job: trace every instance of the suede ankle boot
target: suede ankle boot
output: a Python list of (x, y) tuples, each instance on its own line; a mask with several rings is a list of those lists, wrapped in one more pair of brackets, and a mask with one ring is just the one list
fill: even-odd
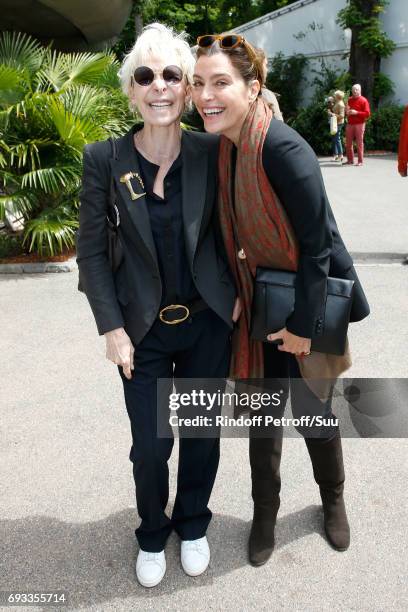
[(333, 439), (328, 440), (306, 439), (305, 440), (312, 463), (315, 481), (319, 485), (323, 508), (325, 533), (331, 545), (338, 551), (345, 551), (350, 545), (350, 531), (343, 497), (344, 481), (344, 469), (340, 434), (338, 431)]
[(252, 496), (254, 503), (253, 519), (249, 539), (249, 560), (252, 565), (257, 566), (263, 565), (271, 556), (275, 542), (275, 537), (274, 533), (277, 515), (280, 504), (280, 498), (279, 494), (281, 485), (280, 474), (280, 463), (282, 447), (282, 435), (277, 431), (277, 438), (249, 438), (249, 451), (252, 479)]

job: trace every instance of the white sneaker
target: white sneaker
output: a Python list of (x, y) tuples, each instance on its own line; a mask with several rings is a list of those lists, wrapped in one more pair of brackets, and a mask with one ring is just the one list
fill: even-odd
[(136, 572), (139, 583), (143, 586), (148, 587), (153, 587), (160, 583), (164, 576), (166, 571), (166, 562), (164, 550), (157, 553), (144, 551), (140, 548), (138, 555), (136, 565)]
[(210, 550), (206, 536), (195, 540), (185, 541), (181, 541), (181, 562), (183, 569), (188, 576), (197, 576), (203, 573), (207, 569), (210, 559)]

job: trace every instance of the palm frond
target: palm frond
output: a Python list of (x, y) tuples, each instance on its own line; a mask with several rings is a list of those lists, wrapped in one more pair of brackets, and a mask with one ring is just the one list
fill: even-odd
[(112, 62), (108, 65), (98, 81), (98, 86), (113, 89), (117, 89), (120, 87), (120, 83), (118, 75), (120, 64), (114, 56), (115, 55), (111, 55)]
[[(7, 143), (2, 139), (0, 141), (0, 169), (6, 167), (7, 165), (8, 156), (9, 152), (9, 147)], [(0, 177), (1, 179), (1, 174)]]
[(0, 92), (4, 91), (11, 90), (15, 88), (19, 85), (21, 81), (23, 76), (21, 71), (17, 68), (0, 63)]
[(52, 90), (56, 92), (62, 88), (66, 82), (68, 77), (66, 66), (65, 54), (60, 53), (55, 50), (47, 49), (45, 55), (43, 64), (41, 68), (38, 72), (35, 79), (36, 91), (48, 91)]
[(0, 64), (0, 108), (6, 109), (11, 105), (15, 104), (22, 100), (26, 94), (27, 84), (26, 86), (25, 76), (22, 71), (16, 68), (7, 66), (3, 64)]
[(46, 194), (58, 193), (61, 188), (65, 189), (69, 189), (79, 184), (78, 168), (72, 165), (65, 166), (42, 168), (25, 173), (22, 177), (21, 184), (22, 188), (27, 188), (42, 189)]
[(17, 168), (23, 168), (29, 161), (29, 164), (32, 169), (36, 169), (40, 165), (39, 150), (40, 147), (46, 145), (53, 144), (52, 142), (46, 139), (38, 139), (34, 140), (28, 140), (9, 146), (10, 164), (13, 165), (16, 158), (17, 160)]
[(4, 222), (6, 212), (11, 213), (17, 217), (27, 217), (36, 205), (38, 201), (35, 193), (23, 190), (8, 194), (0, 194), (0, 220)]
[(129, 111), (127, 98), (121, 92), (117, 76), (119, 65), (114, 56), (107, 52), (66, 54), (42, 48), (35, 40), (26, 35), (5, 33), (0, 35), (0, 213), (4, 216), (5, 210), (24, 215), (26, 223), (25, 240), (31, 249), (52, 254), (73, 245), (74, 228), (78, 225), (78, 199), (82, 170), (82, 152), (84, 144), (123, 134), (135, 120)]
[(93, 122), (91, 115), (83, 118), (67, 111), (60, 100), (54, 99), (50, 101), (48, 108), (54, 124), (62, 141), (66, 144), (81, 152), (85, 143), (103, 138), (104, 134), (103, 127)]
[(48, 209), (43, 211), (38, 217), (27, 222), (24, 233), (23, 246), (30, 241), (29, 250), (30, 252), (35, 249), (40, 255), (47, 254), (53, 255), (66, 249), (74, 247), (75, 237), (75, 231), (79, 225), (78, 221), (64, 217), (57, 209)]
[(93, 84), (97, 84), (104, 74), (107, 68), (114, 60), (112, 56), (104, 53), (88, 53), (66, 54), (63, 57), (66, 73), (68, 77), (64, 87), (65, 88), (72, 83)]
[(28, 74), (32, 75), (40, 68), (45, 51), (39, 42), (26, 33), (4, 31), (0, 35), (0, 64), (20, 70), (24, 70)]
[(66, 110), (79, 117), (92, 117), (95, 108), (100, 102), (101, 96), (103, 93), (99, 88), (89, 85), (84, 85), (82, 84), (78, 85), (75, 84), (60, 95), (59, 98), (62, 102)]

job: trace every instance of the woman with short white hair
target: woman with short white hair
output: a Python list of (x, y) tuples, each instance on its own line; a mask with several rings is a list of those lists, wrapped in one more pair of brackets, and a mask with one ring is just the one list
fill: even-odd
[[(173, 437), (158, 437), (157, 383), (159, 379), (225, 378), (229, 372), (230, 338), (235, 291), (218, 236), (214, 210), (218, 137), (180, 129), (180, 120), (190, 96), (190, 84), (194, 61), (185, 37), (160, 24), (153, 24), (146, 27), (125, 59), (119, 73), (123, 90), (143, 120), (143, 126), (134, 127), (116, 142), (116, 154), (108, 141), (85, 146), (77, 256), (81, 281), (94, 315), (100, 335), (106, 336), (106, 357), (118, 366), (123, 384), (127, 411), (130, 419), (133, 443), (130, 454), (136, 488), (137, 509), (141, 520), (136, 535), (140, 548), (135, 569), (139, 582), (147, 588), (159, 584), (166, 571), (164, 547), (173, 528), (181, 538), (181, 564), (188, 575), (195, 576), (205, 571), (211, 555), (205, 533), (212, 516), (208, 504), (219, 463), (219, 439), (217, 430), (212, 437), (196, 439), (180, 436), (177, 490), (171, 518), (166, 513), (169, 491), (168, 461), (173, 447)], [(106, 218), (112, 189), (116, 192), (118, 231), (122, 252), (121, 265), (113, 272), (108, 258)]]

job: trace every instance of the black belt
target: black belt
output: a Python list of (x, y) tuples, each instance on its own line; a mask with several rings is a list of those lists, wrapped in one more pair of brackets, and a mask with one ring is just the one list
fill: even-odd
[(159, 313), (159, 319), (164, 323), (170, 325), (176, 325), (186, 320), (192, 315), (193, 315), (210, 307), (206, 303), (201, 297), (186, 304), (172, 304), (162, 308)]

